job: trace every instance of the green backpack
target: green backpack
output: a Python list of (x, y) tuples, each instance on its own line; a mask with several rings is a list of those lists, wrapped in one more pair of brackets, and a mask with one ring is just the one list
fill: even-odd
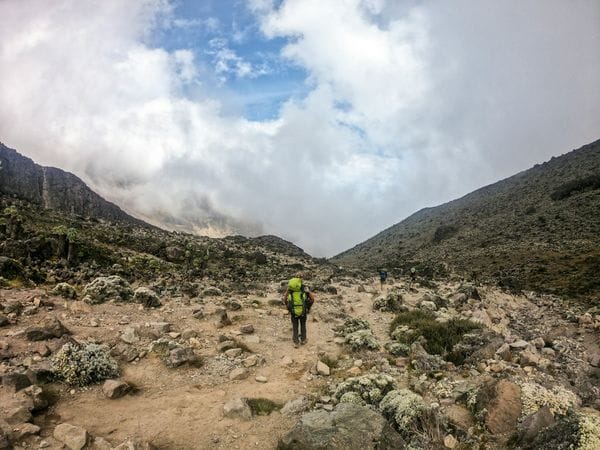
[(288, 294), (288, 309), (294, 317), (301, 317), (307, 315), (307, 295), (304, 291), (304, 287), (300, 278), (291, 278), (288, 283), (288, 288), (290, 292)]

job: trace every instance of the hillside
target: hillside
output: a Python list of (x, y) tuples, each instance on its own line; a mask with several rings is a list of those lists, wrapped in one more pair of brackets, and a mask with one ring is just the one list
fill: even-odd
[(423, 209), (370, 239), (332, 258), (336, 264), (373, 270), (383, 266), (400, 272), (415, 265), (421, 275), (429, 276), (455, 272), (472, 279), (489, 281), (514, 290), (526, 289), (591, 300), (600, 298), (600, 170), (600, 140), (590, 144), (496, 183), (477, 190), (461, 198), (436, 207)]
[[(525, 296), (504, 292), (494, 286), (466, 285), (454, 279), (409, 281), (406, 277), (392, 276), (384, 287), (374, 280), (371, 271), (346, 271), (322, 259), (315, 259), (293, 244), (275, 236), (211, 238), (163, 230), (134, 222), (73, 214), (37, 200), (37, 168), (0, 197), (0, 450), (33, 448), (90, 450), (325, 449), (338, 450), (560, 448), (591, 450), (600, 439), (600, 349), (598, 341), (600, 310), (579, 305), (566, 306), (553, 296), (530, 294)], [(293, 346), (291, 319), (281, 300), (286, 279), (300, 272), (316, 298), (307, 320), (308, 340)], [(69, 205), (72, 189), (62, 199)]]
[(105, 200), (89, 188), (83, 181), (73, 174), (57, 168), (40, 166), (30, 159), (24, 156), (0, 143), (0, 194), (11, 195), (47, 209), (53, 209), (61, 212), (115, 221), (116, 220), (139, 225), (148, 225), (143, 222), (127, 214), (116, 205)]

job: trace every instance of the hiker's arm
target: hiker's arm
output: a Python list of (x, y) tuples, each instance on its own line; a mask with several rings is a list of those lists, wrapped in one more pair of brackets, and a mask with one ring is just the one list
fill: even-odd
[(307, 294), (310, 300), (311, 304), (314, 303), (315, 299), (315, 298), (312, 292), (308, 291), (310, 292), (307, 292)]
[(282, 302), (286, 307), (287, 305), (287, 301), (289, 293), (289, 288), (286, 288), (286, 290), (282, 298)]

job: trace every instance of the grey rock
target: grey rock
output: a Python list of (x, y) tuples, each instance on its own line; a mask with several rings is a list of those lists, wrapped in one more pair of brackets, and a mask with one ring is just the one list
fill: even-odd
[(522, 429), (522, 434), (521, 439), (526, 442), (532, 441), (543, 429), (555, 424), (555, 419), (548, 406), (546, 404), (535, 413), (528, 416), (523, 420), (521, 425)]
[(233, 381), (234, 380), (242, 380), (248, 378), (249, 374), (248, 370), (245, 368), (236, 368), (231, 371), (229, 375), (229, 379)]
[(289, 433), (279, 440), (277, 450), (321, 449), (334, 450), (388, 450), (404, 448), (406, 444), (400, 435), (392, 427), (383, 416), (366, 407), (349, 403), (341, 403), (331, 412), (319, 410), (304, 414), (296, 425)]
[(10, 321), (8, 319), (5, 315), (0, 314), (0, 327), (2, 327), (10, 325)]
[(138, 287), (134, 292), (133, 297), (133, 301), (145, 305), (143, 306), (148, 308), (152, 307), (157, 307), (162, 306), (158, 295), (152, 289), (145, 287)]
[(322, 376), (329, 376), (331, 371), (330, 370), (329, 366), (321, 361), (318, 361), (316, 365), (316, 373)]
[(23, 392), (31, 401), (31, 411), (36, 412), (40, 411), (48, 407), (49, 403), (48, 404), (47, 396), (44, 391), (40, 386), (35, 385), (31, 385), (24, 389), (23, 388)]
[(30, 327), (25, 330), (25, 336), (30, 341), (41, 341), (55, 338), (59, 338), (66, 334), (70, 334), (69, 330), (56, 318), (49, 318), (43, 322), (42, 326), (34, 327)]
[(185, 347), (178, 347), (171, 350), (169, 354), (165, 359), (165, 363), (168, 367), (173, 368), (178, 367), (184, 364), (194, 364), (198, 362), (198, 357), (191, 348)]
[(16, 442), (29, 436), (38, 435), (41, 429), (40, 427), (31, 423), (22, 423), (12, 428), (10, 435), (11, 440)]
[(121, 340), (126, 343), (128, 344), (132, 344), (136, 343), (140, 341), (140, 337), (137, 329), (133, 327), (127, 327), (123, 332), (121, 336)]
[(120, 444), (113, 450), (158, 450), (155, 446), (149, 442), (145, 441), (135, 440), (130, 439)]
[(523, 340), (517, 340), (517, 341), (510, 343), (509, 342), (509, 346), (513, 349), (520, 350), (527, 348), (530, 344), (527, 341)]
[(27, 375), (21, 373), (13, 372), (2, 376), (2, 385), (13, 392), (19, 391), (31, 385), (31, 382)]
[(307, 397), (302, 396), (292, 400), (288, 401), (281, 409), (281, 414), (286, 416), (290, 416), (298, 414), (307, 410), (310, 406)]
[(241, 397), (231, 400), (224, 405), (223, 413), (225, 417), (231, 418), (250, 419), (252, 416), (252, 412), (246, 398)]
[(54, 438), (66, 445), (71, 450), (81, 450), (88, 444), (89, 436), (85, 429), (65, 423), (56, 426), (53, 433)]
[(255, 332), (254, 328), (252, 324), (245, 324), (240, 327), (240, 332), (244, 334), (251, 334)]

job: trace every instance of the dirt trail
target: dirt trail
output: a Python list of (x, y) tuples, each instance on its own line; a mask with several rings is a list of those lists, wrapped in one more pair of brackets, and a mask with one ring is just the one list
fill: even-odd
[[(248, 421), (223, 417), (223, 404), (237, 397), (259, 398), (264, 397), (282, 404), (306, 394), (320, 395), (326, 392), (327, 383), (334, 379), (349, 376), (345, 368), (333, 373), (331, 378), (314, 375), (312, 369), (321, 355), (337, 355), (348, 358), (348, 351), (334, 342), (333, 327), (343, 321), (336, 313), (336, 305), (341, 301), (342, 308), (348, 315), (368, 320), (377, 339), (382, 345), (389, 340), (387, 331), (394, 314), (372, 311), (372, 301), (380, 293), (379, 284), (374, 278), (373, 284), (364, 285), (366, 292), (358, 292), (358, 284), (347, 281), (335, 284), (338, 295), (317, 294), (317, 301), (308, 322), (308, 344), (297, 349), (292, 346), (290, 321), (285, 308), (268, 304), (280, 297), (274, 284), (265, 297), (236, 298), (244, 305), (241, 310), (228, 313), (234, 325), (218, 329), (211, 314), (222, 302), (223, 298), (211, 298), (204, 303), (206, 317), (200, 321), (190, 316), (194, 305), (177, 299), (167, 300), (161, 310), (143, 310), (136, 305), (111, 303), (91, 306), (51, 297), (56, 306), (50, 311), (40, 310), (36, 315), (20, 317), (18, 324), (2, 329), (2, 340), (9, 340), (15, 349), (25, 351), (28, 344), (18, 335), (20, 331), (50, 315), (58, 317), (79, 341), (118, 342), (120, 334), (129, 327), (160, 321), (171, 322), (174, 333), (192, 329), (198, 333), (196, 350), (206, 361), (203, 367), (169, 369), (152, 353), (133, 363), (121, 363), (123, 379), (136, 387), (136, 393), (116, 400), (108, 400), (102, 394), (100, 386), (72, 390), (57, 384), (58, 402), (36, 421), (42, 428), (41, 437), (52, 445), (48, 448), (62, 448), (51, 436), (54, 426), (64, 422), (83, 427), (93, 435), (103, 437), (115, 445), (132, 437), (152, 442), (160, 448), (173, 449), (268, 449), (276, 447), (277, 440), (295, 424), (297, 417), (286, 417), (276, 411), (268, 416), (257, 416)], [(499, 333), (510, 333), (511, 315), (522, 313), (555, 326), (563, 326), (573, 335), (577, 332), (556, 310), (539, 308), (523, 296), (514, 296), (491, 289), (482, 289), (484, 318)], [(216, 350), (220, 335), (229, 335), (245, 343), (253, 352), (264, 358), (264, 363), (250, 368), (248, 378), (238, 381), (229, 381), (230, 368), (240, 366), (239, 361), (229, 360)], [(412, 307), (428, 289), (420, 288), (408, 290), (405, 283), (388, 283), (383, 293), (394, 287), (402, 289), (405, 302)], [(0, 291), (1, 298), (26, 301), (42, 295), (43, 291)], [(582, 342), (590, 352), (598, 351), (598, 338), (592, 333), (582, 334)], [(239, 332), (241, 324), (252, 324), (255, 330), (250, 336)], [(440, 292), (451, 292), (457, 287), (454, 283), (439, 287)], [(399, 371), (398, 384), (406, 385), (406, 375)], [(256, 376), (266, 376), (267, 383), (255, 381)], [(531, 323), (532, 329), (541, 328), (541, 324)], [(353, 359), (360, 355), (349, 355), (350, 367)], [(100, 326), (91, 326), (92, 321), (98, 321)], [(374, 358), (386, 356), (374, 352)], [(251, 307), (258, 302), (260, 307)]]

